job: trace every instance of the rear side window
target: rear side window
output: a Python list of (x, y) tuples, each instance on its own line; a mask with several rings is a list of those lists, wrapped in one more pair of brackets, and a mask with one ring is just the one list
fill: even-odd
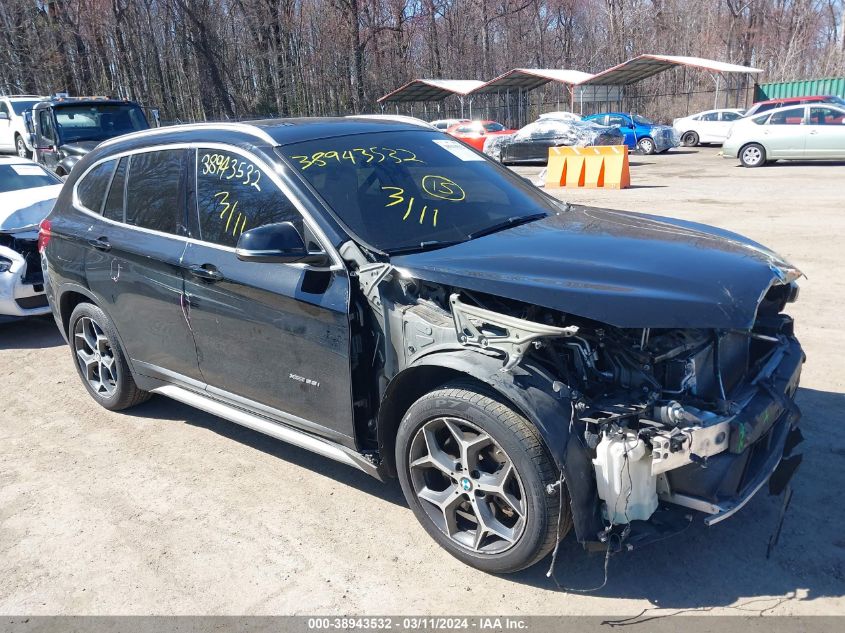
[(185, 151), (179, 150), (163, 150), (136, 154), (130, 157), (126, 195), (126, 223), (131, 225), (162, 232), (176, 234), (184, 224), (183, 218), (184, 212), (182, 181)]
[(103, 203), (114, 169), (116, 165), (116, 161), (107, 161), (95, 167), (83, 177), (77, 186), (77, 193), (79, 201), (86, 209), (95, 213), (100, 213)]
[(303, 219), (292, 203), (257, 165), (239, 154), (215, 149), (200, 149), (197, 153), (196, 177), (197, 181), (197, 206), (200, 240), (234, 248), (239, 237), (244, 231), (268, 224), (289, 221), (303, 234)]
[(810, 117), (809, 121), (811, 125), (842, 125), (845, 113), (831, 108), (819, 107), (814, 107), (810, 109)]
[(124, 222), (124, 192), (127, 168), (129, 157), (123, 157), (120, 160), (114, 173), (103, 210), (103, 216), (108, 219), (121, 222)]

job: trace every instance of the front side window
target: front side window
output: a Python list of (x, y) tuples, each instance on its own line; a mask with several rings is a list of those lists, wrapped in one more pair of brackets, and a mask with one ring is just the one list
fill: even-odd
[(100, 164), (95, 167), (82, 178), (77, 186), (77, 193), (79, 201), (86, 209), (96, 213), (100, 213), (106, 192), (110, 182), (116, 163), (117, 162), (112, 160)]
[(303, 218), (291, 201), (255, 163), (239, 154), (223, 150), (200, 148), (196, 155), (196, 188), (199, 240), (230, 247), (236, 246), (239, 237), (244, 231), (268, 224), (286, 222), (292, 222), (301, 235), (305, 236)]
[(497, 132), (505, 130), (505, 128), (502, 124), (495, 122), (488, 122), (483, 125), (484, 129), (489, 132)]
[(715, 112), (712, 112), (701, 115), (698, 120), (703, 121), (717, 121), (719, 115)]
[(771, 114), (768, 123), (770, 125), (801, 125), (804, 117), (804, 110), (803, 106), (798, 108), (793, 108), (777, 111)]
[(634, 115), (633, 118), (634, 122), (638, 125), (647, 126), (651, 126), (656, 124), (649, 119), (646, 118), (639, 115)]
[(184, 225), (184, 199), (182, 186), (185, 150), (160, 150), (131, 155), (128, 168), (128, 180), (126, 188), (126, 224), (167, 233), (177, 234)]
[(741, 113), (733, 112), (723, 112), (721, 116), (723, 121), (733, 121), (738, 119), (742, 117)]
[(364, 243), (384, 252), (392, 253), (467, 240), (512, 224), (531, 220), (559, 210), (554, 201), (531, 185), (454, 139), (447, 139), (439, 134), (422, 130), (358, 134), (296, 143), (280, 147), (276, 150), (287, 158), (293, 169), (317, 191), (340, 222)]
[(41, 135), (46, 139), (53, 141), (55, 141), (55, 135), (53, 129), (53, 123), (50, 115), (50, 111), (45, 109), (40, 111), (38, 114), (38, 118)]

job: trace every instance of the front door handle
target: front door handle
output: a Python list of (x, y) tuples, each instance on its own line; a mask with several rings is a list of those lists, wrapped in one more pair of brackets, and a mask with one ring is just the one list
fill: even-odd
[(112, 247), (107, 237), (103, 236), (96, 239), (92, 239), (88, 240), (89, 245), (96, 249), (101, 251), (106, 252), (110, 251)]
[(204, 264), (202, 265), (197, 265), (189, 267), (189, 272), (194, 276), (201, 279), (214, 282), (223, 279), (223, 275), (216, 267), (211, 264)]

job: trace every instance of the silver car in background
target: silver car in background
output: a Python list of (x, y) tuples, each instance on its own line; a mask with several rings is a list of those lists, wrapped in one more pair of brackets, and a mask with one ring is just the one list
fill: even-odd
[(828, 103), (815, 103), (780, 108), (755, 116), (748, 117), (735, 121), (723, 146), (723, 155), (728, 158), (738, 158), (744, 167), (757, 167), (780, 159), (799, 160), (845, 160), (845, 107)]

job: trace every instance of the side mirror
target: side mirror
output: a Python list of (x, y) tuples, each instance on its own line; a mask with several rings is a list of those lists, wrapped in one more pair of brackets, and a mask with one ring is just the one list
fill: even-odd
[(239, 260), (246, 261), (272, 263), (303, 263), (318, 266), (324, 266), (328, 261), (328, 255), (324, 252), (313, 253), (308, 251), (303, 238), (291, 222), (283, 222), (258, 227), (242, 233), (236, 245), (236, 254)]
[(0, 120), (9, 120), (10, 117), (9, 117), (8, 113), (4, 112), (0, 112)]

